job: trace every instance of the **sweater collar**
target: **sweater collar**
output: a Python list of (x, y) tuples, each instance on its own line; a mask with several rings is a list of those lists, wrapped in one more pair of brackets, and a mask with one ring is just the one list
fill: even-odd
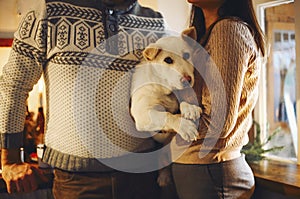
[[(137, 0), (125, 0), (125, 2), (121, 3), (113, 3), (113, 1), (109, 1), (105, 0), (107, 1), (102, 1), (102, 3), (106, 8), (111, 9), (118, 12), (126, 12), (130, 10), (137, 4)], [(104, 3), (107, 2), (109, 3)]]

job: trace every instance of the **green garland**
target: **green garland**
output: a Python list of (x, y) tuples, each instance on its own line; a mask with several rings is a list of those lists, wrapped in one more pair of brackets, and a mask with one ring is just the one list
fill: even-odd
[(241, 152), (245, 154), (246, 160), (250, 162), (257, 161), (261, 160), (266, 158), (264, 154), (268, 152), (272, 152), (281, 150), (285, 147), (283, 146), (276, 146), (268, 149), (264, 149), (266, 145), (267, 144), (268, 144), (277, 133), (280, 132), (281, 128), (279, 127), (269, 136), (265, 142), (262, 142), (260, 138), (261, 131), (260, 124), (255, 121), (253, 121), (254, 126), (255, 124), (256, 130), (256, 135), (254, 141), (249, 143), (243, 147)]

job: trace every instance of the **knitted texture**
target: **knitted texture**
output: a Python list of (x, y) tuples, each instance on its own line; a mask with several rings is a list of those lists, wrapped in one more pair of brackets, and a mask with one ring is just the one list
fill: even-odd
[(94, 6), (95, 1), (87, 0), (85, 7), (60, 1), (37, 2), (35, 8), (28, 12), (23, 19), (16, 33), (10, 58), (3, 70), (3, 77), (0, 83), (1, 90), (0, 117), (0, 130), (2, 137), (2, 145), (8, 148), (18, 148), (22, 143), (15, 143), (16, 137), (21, 137), (25, 116), (25, 104), (28, 93), (43, 74), (45, 79), (47, 105), (45, 143), (47, 147), (44, 160), (54, 166), (65, 170), (91, 170), (98, 170), (94, 163), (90, 163), (96, 158), (107, 158), (123, 156), (130, 152), (139, 152), (148, 150), (153, 147), (153, 142), (147, 133), (136, 132), (134, 123), (129, 114), (129, 105), (131, 77), (132, 71), (141, 58), (143, 48), (163, 35), (164, 31), (164, 22), (160, 14), (146, 8), (140, 7), (137, 2), (131, 10), (121, 11), (108, 10), (100, 5)]
[[(258, 96), (258, 86), (260, 71), (260, 56), (251, 31), (245, 23), (234, 19), (223, 19), (215, 24), (208, 38), (205, 48), (210, 56), (205, 63), (203, 59), (199, 67), (207, 67), (203, 70), (202, 77), (196, 73), (195, 82), (197, 82), (194, 87), (199, 102), (203, 107), (203, 111), (199, 123), (199, 139), (191, 144), (184, 152), (180, 158), (181, 151), (188, 145), (178, 137), (171, 143), (174, 162), (193, 164), (198, 163), (203, 164), (224, 161), (232, 158), (238, 154), (243, 145), (248, 142), (248, 132), (252, 124), (252, 112), (255, 106)], [(212, 115), (214, 109), (217, 114)], [(218, 77), (221, 81), (217, 82)], [(204, 79), (209, 80), (205, 83)]]

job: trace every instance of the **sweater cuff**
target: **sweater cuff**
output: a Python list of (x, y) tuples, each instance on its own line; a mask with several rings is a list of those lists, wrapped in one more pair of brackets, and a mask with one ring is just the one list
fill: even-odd
[(17, 149), (23, 146), (23, 132), (18, 132), (20, 133), (2, 133), (1, 136), (1, 148), (10, 149)]

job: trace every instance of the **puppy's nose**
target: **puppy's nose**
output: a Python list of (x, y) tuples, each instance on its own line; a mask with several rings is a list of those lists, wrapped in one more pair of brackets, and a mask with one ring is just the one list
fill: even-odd
[(187, 75), (184, 75), (181, 79), (181, 81), (184, 87), (189, 87), (192, 80), (191, 76)]
[(181, 83), (182, 82), (188, 81), (186, 82), (191, 83), (192, 78), (190, 78), (192, 77), (188, 75), (184, 75), (181, 79)]

